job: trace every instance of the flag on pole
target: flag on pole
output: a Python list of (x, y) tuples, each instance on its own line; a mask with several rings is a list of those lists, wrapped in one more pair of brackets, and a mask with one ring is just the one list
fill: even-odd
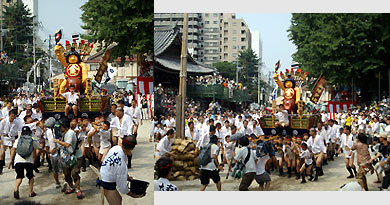
[(275, 72), (277, 72), (280, 66), (280, 60), (278, 60), (278, 61), (275, 65)]
[(275, 100), (276, 98), (278, 87), (279, 86), (276, 86), (273, 91), (272, 94), (272, 100)]
[(62, 30), (60, 29), (61, 30), (57, 30), (57, 32), (55, 34), (55, 40), (56, 44), (58, 44), (62, 37)]
[(115, 75), (117, 71), (118, 70), (114, 67), (109, 66), (107, 70), (107, 74), (104, 84), (107, 84)]

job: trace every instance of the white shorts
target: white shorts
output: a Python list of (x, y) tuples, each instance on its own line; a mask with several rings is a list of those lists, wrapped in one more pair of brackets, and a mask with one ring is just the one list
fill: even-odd
[(100, 148), (100, 141), (98, 142), (94, 142), (93, 140), (92, 145), (94, 148)]
[(15, 141), (15, 137), (6, 137), (2, 136), (1, 138), (3, 142), (4, 147), (5, 146), (12, 147), (13, 145), (13, 141)]
[(232, 160), (233, 155), (233, 154), (228, 153), (230, 154), (225, 154), (226, 160), (230, 162), (231, 158)]
[(87, 139), (89, 138), (84, 138), (82, 141), (81, 146), (83, 146), (85, 148), (89, 148), (89, 144)]
[[(348, 151), (345, 150), (344, 152), (345, 154), (345, 158), (347, 159), (351, 159), (355, 152), (350, 150)], [(350, 154), (349, 156), (350, 152), (352, 152), (351, 156)]]

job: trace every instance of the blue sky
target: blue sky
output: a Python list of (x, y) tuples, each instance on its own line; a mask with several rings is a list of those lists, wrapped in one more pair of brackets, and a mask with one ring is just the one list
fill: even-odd
[(39, 35), (42, 40), (48, 39), (50, 33), (53, 37), (57, 29), (63, 28), (63, 39), (71, 40), (72, 33), (82, 33), (85, 31), (81, 28), (82, 22), (80, 18), (82, 13), (80, 7), (88, 1), (86, 0), (39, 0), (38, 5), (38, 16), (39, 20), (42, 24), (43, 28), (39, 30)]
[(281, 63), (281, 70), (285, 70), (286, 68), (290, 68), (292, 61), (291, 55), (296, 52), (296, 47), (292, 42), (288, 40), (288, 34), (287, 29), (289, 28), (292, 15), (289, 13), (237, 13), (236, 16), (238, 18), (243, 18), (249, 27), (250, 31), (256, 31), (260, 32), (260, 36), (262, 40), (263, 44), (263, 63), (265, 63), (265, 69), (263, 68), (264, 75), (269, 71), (273, 71), (275, 63), (280, 59)]

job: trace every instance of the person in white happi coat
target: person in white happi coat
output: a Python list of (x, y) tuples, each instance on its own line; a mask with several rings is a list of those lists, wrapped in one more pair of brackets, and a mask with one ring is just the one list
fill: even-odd
[(196, 141), (198, 141), (200, 137), (199, 132), (199, 131), (195, 129), (194, 124), (191, 120), (189, 123), (188, 121), (188, 129), (186, 129), (185, 134), (186, 137), (190, 139), (192, 139)]
[(239, 132), (243, 134), (244, 135), (250, 135), (254, 132), (253, 131), (248, 125), (248, 121), (246, 120), (244, 120), (243, 125), (240, 129)]
[[(122, 139), (126, 136), (132, 136), (133, 134), (133, 121), (130, 115), (128, 115), (124, 114), (124, 111), (122, 107), (118, 107), (117, 109), (116, 116), (111, 123), (110, 128), (112, 128), (113, 129), (113, 140), (117, 140), (117, 145), (121, 145), (122, 141)], [(128, 156), (128, 168), (131, 168), (131, 163), (132, 155)], [(113, 144), (116, 144), (114, 141)], [(115, 137), (114, 135), (115, 133), (116, 135)]]
[(0, 151), (0, 174), (2, 171), (3, 167), (5, 164), (5, 153), (8, 147), (10, 150), (10, 155), (11, 153), (11, 148), (13, 145), (18, 136), (22, 129), (23, 125), (23, 121), (17, 117), (17, 111), (15, 110), (11, 110), (8, 117), (4, 118), (0, 123), (0, 128), (1, 142), (2, 140)]
[(351, 127), (346, 126), (344, 129), (344, 133), (341, 137), (341, 143), (340, 147), (337, 152), (340, 153), (341, 148), (345, 149), (344, 150), (345, 156), (345, 162), (346, 168), (350, 174), (347, 178), (354, 178), (354, 174), (356, 175), (357, 173), (354, 163), (354, 159), (355, 151), (352, 151), (351, 149), (354, 144), (353, 137), (353, 136), (351, 133)]

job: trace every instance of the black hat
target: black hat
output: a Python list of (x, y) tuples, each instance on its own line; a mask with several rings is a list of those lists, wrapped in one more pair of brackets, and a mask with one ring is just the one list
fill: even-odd
[(72, 46), (70, 51), (67, 53), (65, 57), (66, 57), (66, 62), (69, 63), (69, 62), (68, 60), (71, 55), (74, 55), (78, 57), (78, 62), (76, 63), (80, 63), (81, 62), (81, 58), (79, 53), (74, 49), (76, 48)]
[(32, 134), (32, 132), (29, 126), (24, 126), (22, 129), (22, 135), (28, 135)]
[(284, 87), (287, 81), (291, 81), (293, 85), (292, 86), (293, 89), (296, 85), (296, 83), (294, 79), (290, 77), (289, 77), (285, 79), (283, 83)]

